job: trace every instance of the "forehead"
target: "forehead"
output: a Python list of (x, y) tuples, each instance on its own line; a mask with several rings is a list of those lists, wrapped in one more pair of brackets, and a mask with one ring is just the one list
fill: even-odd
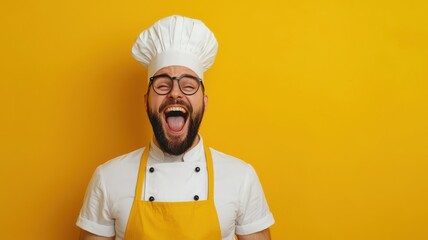
[(161, 69), (156, 72), (155, 75), (163, 74), (167, 74), (171, 76), (179, 76), (184, 74), (188, 74), (193, 76), (197, 76), (197, 75), (194, 71), (189, 68), (182, 66), (169, 66)]

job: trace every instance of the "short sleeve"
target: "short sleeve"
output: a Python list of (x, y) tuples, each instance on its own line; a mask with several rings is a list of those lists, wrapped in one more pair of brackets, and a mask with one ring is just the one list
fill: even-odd
[(87, 231), (100, 236), (109, 237), (115, 236), (114, 219), (111, 218), (108, 201), (108, 197), (105, 186), (102, 179), (102, 172), (101, 167), (98, 167), (94, 173), (90, 182), (87, 189), (84, 200), (79, 216), (76, 223), (77, 226)]
[(272, 214), (270, 211), (259, 180), (255, 171), (249, 164), (248, 169), (243, 186), (240, 192), (240, 202), (237, 220), (236, 221), (236, 235), (245, 235), (255, 233), (263, 230), (269, 227), (274, 223), (274, 219)]

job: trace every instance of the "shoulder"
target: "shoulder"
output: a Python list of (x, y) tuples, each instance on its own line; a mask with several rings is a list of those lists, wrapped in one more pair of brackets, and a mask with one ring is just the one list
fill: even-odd
[(141, 156), (144, 151), (144, 148), (140, 148), (129, 153), (121, 155), (106, 162), (97, 167), (97, 170), (100, 174), (105, 175), (112, 175), (117, 174), (121, 172), (126, 172), (130, 170), (130, 169), (134, 169), (138, 170), (139, 165)]
[(230, 167), (239, 168), (246, 168), (250, 165), (249, 164), (242, 160), (238, 158), (219, 151), (213, 148), (210, 148), (212, 154), (213, 160), (215, 164), (225, 165)]
[(116, 220), (122, 220), (127, 213), (124, 209), (130, 208), (132, 204), (135, 191), (135, 184), (138, 173), (139, 161), (144, 149), (142, 148), (112, 159), (97, 167), (88, 186), (85, 196), (84, 202), (77, 222), (78, 226), (86, 230), (102, 236), (113, 236), (115, 231), (114, 226)]
[(94, 177), (99, 179), (100, 184), (103, 186), (104, 190), (109, 197), (110, 200), (114, 202), (123, 198), (132, 197), (135, 191), (135, 186), (138, 174), (141, 156), (145, 148), (141, 148), (131, 152), (112, 159), (97, 167), (95, 172)]
[(252, 166), (248, 163), (238, 158), (219, 151), (215, 149), (210, 148), (212, 155), (215, 173), (216, 177), (219, 177), (223, 179), (232, 179), (238, 183), (242, 183), (247, 180), (249, 176), (254, 174), (254, 170)]

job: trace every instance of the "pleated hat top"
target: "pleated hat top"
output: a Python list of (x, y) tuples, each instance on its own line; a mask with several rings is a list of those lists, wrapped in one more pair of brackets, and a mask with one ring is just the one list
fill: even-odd
[(132, 53), (136, 60), (140, 62), (148, 68), (148, 78), (152, 76), (159, 70), (168, 66), (183, 66), (192, 70), (202, 79), (205, 71), (211, 67), (214, 62), (218, 48), (218, 44), (214, 35), (208, 27), (200, 20), (188, 18), (183, 16), (174, 15), (161, 19), (140, 34), (132, 48)]

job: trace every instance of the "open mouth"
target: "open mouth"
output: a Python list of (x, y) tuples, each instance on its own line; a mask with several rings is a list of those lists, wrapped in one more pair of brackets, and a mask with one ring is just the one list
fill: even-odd
[(188, 116), (188, 113), (185, 108), (181, 107), (173, 106), (175, 107), (167, 107), (165, 110), (165, 118), (168, 126), (171, 131), (177, 132), (181, 131), (184, 127)]

